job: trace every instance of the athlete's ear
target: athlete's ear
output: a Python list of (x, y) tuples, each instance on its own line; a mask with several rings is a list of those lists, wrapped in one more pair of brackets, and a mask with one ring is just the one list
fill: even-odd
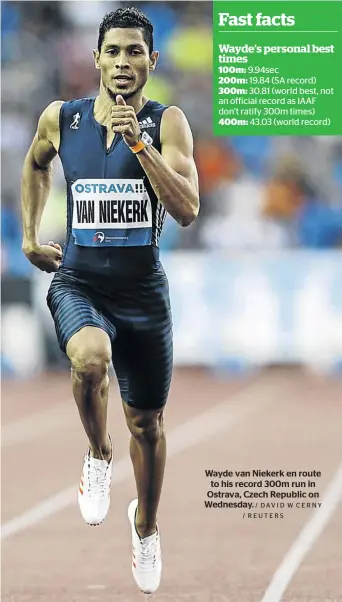
[(154, 71), (156, 67), (159, 56), (159, 52), (157, 51), (153, 51), (150, 56), (149, 69), (150, 71)]
[(98, 50), (94, 49), (93, 52), (93, 54), (95, 66), (96, 69), (100, 69), (99, 62), (100, 52), (99, 54)]

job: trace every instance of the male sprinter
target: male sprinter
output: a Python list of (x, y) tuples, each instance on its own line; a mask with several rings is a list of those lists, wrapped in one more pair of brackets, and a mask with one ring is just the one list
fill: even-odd
[[(175, 106), (167, 107), (146, 98), (143, 91), (150, 72), (156, 68), (159, 53), (153, 50), (153, 25), (136, 7), (118, 10), (105, 16), (99, 28), (98, 47), (94, 52), (95, 66), (100, 72), (100, 88), (98, 97), (51, 103), (40, 116), (37, 132), (24, 162), (22, 185), (23, 251), (33, 265), (46, 272), (56, 272), (48, 292), (47, 303), (54, 320), (59, 344), (70, 360), (73, 392), (82, 423), (89, 440), (89, 450), (85, 457), (78, 497), (82, 517), (90, 526), (103, 522), (109, 508), (113, 457), (112, 442), (107, 430), (108, 366), (113, 361), (128, 427), (131, 434), (130, 449), (137, 490), (137, 498), (129, 504), (128, 515), (132, 530), (133, 555), (132, 570), (137, 584), (143, 592), (152, 593), (158, 589), (162, 565), (157, 513), (161, 492), (166, 455), (163, 415), (172, 373), (172, 330), (167, 279), (159, 259), (158, 242), (167, 211), (182, 226), (187, 226), (196, 218), (199, 208), (198, 179), (193, 157), (193, 143), (190, 128), (182, 111)], [(51, 162), (58, 152), (67, 182), (67, 233), (64, 251), (56, 243), (40, 244), (38, 234), (42, 213), (49, 194), (52, 175)]]

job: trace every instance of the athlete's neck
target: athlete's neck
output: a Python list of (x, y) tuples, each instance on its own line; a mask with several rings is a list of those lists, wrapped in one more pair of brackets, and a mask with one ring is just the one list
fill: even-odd
[[(111, 109), (116, 103), (114, 99), (110, 97), (106, 90), (101, 86), (99, 91), (99, 95), (96, 97), (94, 107), (94, 116), (97, 121), (103, 125), (110, 125)], [(136, 113), (138, 113), (146, 103), (148, 101), (147, 97), (143, 96), (141, 89), (137, 94), (125, 100), (126, 104), (133, 107)]]

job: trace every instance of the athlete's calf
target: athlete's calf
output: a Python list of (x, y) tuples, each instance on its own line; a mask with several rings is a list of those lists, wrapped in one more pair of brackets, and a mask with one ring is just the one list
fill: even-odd
[(138, 493), (138, 505), (135, 524), (140, 537), (145, 538), (156, 531), (157, 511), (161, 492), (164, 473), (166, 456), (166, 445), (163, 421), (163, 409), (157, 410), (139, 410), (129, 406), (124, 401), (123, 403), (127, 424), (131, 433), (130, 450)]

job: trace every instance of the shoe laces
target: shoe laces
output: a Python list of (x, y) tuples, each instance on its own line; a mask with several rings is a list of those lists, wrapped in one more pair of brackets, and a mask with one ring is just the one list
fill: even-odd
[(89, 486), (88, 488), (89, 494), (99, 495), (103, 496), (105, 494), (106, 486), (106, 479), (107, 469), (93, 464), (89, 462), (88, 465), (88, 472)]
[(143, 571), (147, 571), (152, 570), (155, 566), (156, 562), (157, 550), (157, 536), (156, 536), (148, 542), (141, 541), (141, 545), (140, 562), (139, 561), (140, 566)]

